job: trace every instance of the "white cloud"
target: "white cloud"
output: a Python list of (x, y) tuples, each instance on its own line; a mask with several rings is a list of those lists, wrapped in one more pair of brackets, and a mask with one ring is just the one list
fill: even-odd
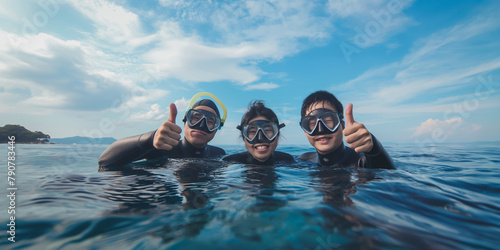
[(456, 117), (451, 119), (445, 120), (433, 119), (429, 119), (422, 123), (421, 123), (419, 127), (415, 128), (412, 137), (416, 139), (430, 139), (435, 142), (440, 143), (444, 142), (457, 140), (457, 138), (450, 138), (453, 136), (468, 137), (472, 137), (474, 133), (478, 133), (482, 128), (482, 126), (478, 124), (469, 124), (461, 117)]
[(100, 38), (108, 42), (115, 43), (125, 43), (136, 40), (136, 38), (143, 36), (140, 19), (136, 14), (120, 6), (105, 0), (93, 0), (83, 1), (69, 0), (74, 8), (89, 18), (93, 22), (95, 27), (97, 30), (96, 35)]
[[(488, 74), (500, 68), (500, 54), (496, 53), (500, 47), (495, 41), (484, 40), (482, 35), (500, 29), (500, 25), (496, 19), (498, 7), (494, 8), (486, 8), (472, 17), (448, 29), (444, 29), (418, 41), (411, 50), (401, 61), (388, 64), (369, 70), (357, 77), (339, 86), (332, 86), (331, 90), (342, 90), (346, 92), (341, 95), (349, 97), (350, 102), (356, 102), (361, 109), (367, 113), (382, 112), (395, 109), (406, 115), (424, 110), (431, 110), (441, 105), (439, 110), (447, 109), (449, 105), (442, 105), (443, 99), (450, 98), (456, 99), (464, 93), (474, 93), (474, 87), (481, 83), (476, 76)], [(440, 102), (429, 101), (429, 96), (439, 94)], [(426, 101), (417, 102), (410, 102), (419, 99)], [(484, 46), (476, 46), (477, 42)], [(447, 97), (441, 94), (447, 92)], [(406, 105), (409, 100), (411, 105)], [(410, 108), (406, 110), (401, 107)]]
[(160, 105), (158, 104), (153, 104), (147, 112), (140, 112), (131, 114), (128, 120), (131, 121), (143, 122), (146, 121), (155, 121), (166, 120), (168, 116), (167, 115), (167, 110), (162, 109)]
[[(0, 56), (2, 60), (0, 64), (0, 85), (17, 99), (14, 103), (28, 107), (32, 105), (46, 107), (65, 109), (96, 110), (109, 108), (113, 100), (118, 98), (122, 93), (126, 92), (126, 86), (115, 79), (92, 73), (83, 44), (77, 41), (64, 41), (44, 33), (40, 33), (36, 36), (23, 38), (24, 40), (21, 46), (5, 42), (0, 43)], [(1, 31), (3, 37), (18, 37), (12, 34)], [(22, 92), (16, 91), (23, 88)]]
[[(316, 11), (320, 10), (322, 6), (309, 1), (302, 0), (293, 2), (273, 1), (215, 2), (185, 1), (159, 1), (163, 6), (175, 9), (177, 16), (167, 21), (160, 22), (159, 29), (155, 34), (155, 46), (145, 54), (143, 58), (146, 62), (161, 65), (162, 71), (162, 77), (173, 77), (189, 83), (221, 81), (227, 80), (244, 85), (257, 81), (264, 72), (255, 66), (258, 62), (265, 61), (274, 62), (298, 52), (304, 48), (304, 39), (310, 41), (310, 46), (319, 43), (330, 35), (332, 26), (328, 19), (316, 15)], [(196, 32), (191, 29), (183, 29), (187, 25), (192, 24), (191, 20), (186, 20), (185, 16), (198, 12), (203, 13), (204, 21), (203, 31)], [(200, 37), (199, 33), (209, 34)]]
[(277, 84), (273, 83), (258, 83), (256, 84), (252, 84), (246, 85), (244, 89), (247, 90), (264, 90), (269, 91), (276, 88), (281, 87)]
[(182, 114), (183, 116), (182, 112), (184, 112), (187, 108), (189, 104), (190, 100), (187, 99), (183, 97), (182, 99), (177, 100), (173, 101), (177, 108), (178, 114)]
[(387, 2), (383, 0), (373, 0), (369, 1), (365, 0), (329, 0), (327, 7), (333, 14), (342, 18), (347, 18), (345, 17), (353, 16), (364, 15), (368, 13), (372, 10), (381, 8), (382, 4)]
[[(138, 58), (142, 63), (159, 65), (161, 69), (159, 76), (162, 79), (175, 78), (187, 83), (230, 81), (243, 85), (258, 81), (265, 73), (255, 65), (262, 61), (275, 62), (309, 47), (320, 44), (331, 36), (334, 29), (331, 18), (316, 13), (325, 11), (325, 3), (319, 3), (303, 0), (288, 2), (271, 0), (267, 1), (222, 2), (202, 1), (159, 0), (159, 3), (165, 8), (160, 11), (173, 15), (153, 23), (154, 32), (147, 34), (144, 30), (141, 18), (147, 18), (147, 15), (140, 16), (115, 3), (103, 0), (94, 0), (83, 3), (71, 0), (73, 7), (90, 19), (97, 30), (96, 35), (101, 41), (95, 44), (109, 44), (105, 47), (114, 51), (139, 52)], [(365, 6), (383, 6), (386, 1), (375, 1), (367, 4), (348, 2), (340, 2), (335, 8), (347, 7), (346, 15), (359, 16), (370, 9)], [(406, 25), (405, 17), (394, 17), (388, 28), (384, 30), (379, 38), (373, 40), (372, 43), (382, 42), (390, 33)], [(279, 85), (270, 83), (246, 87), (246, 89), (273, 89)], [(203, 29), (193, 28), (193, 16), (202, 17)], [(404, 1), (403, 7), (409, 4)]]
[(157, 100), (163, 97), (169, 93), (169, 92), (164, 90), (158, 89), (149, 89), (147, 90), (139, 87), (135, 87), (131, 89), (130, 88), (128, 94), (127, 92), (125, 96), (121, 96), (124, 101), (123, 105), (130, 108), (134, 108), (139, 106), (142, 104), (149, 103)]
[[(165, 120), (169, 117), (170, 113), (169, 104), (163, 109), (160, 104), (155, 103), (150, 106), (145, 110), (139, 111), (131, 114), (127, 119), (128, 122), (148, 122), (152, 121), (156, 122)], [(190, 101), (183, 98), (172, 102), (176, 105), (177, 111), (177, 120), (183, 116), (185, 111)], [(143, 103), (150, 102), (148, 101), (159, 99), (156, 98), (142, 102)], [(157, 89), (153, 91), (158, 91)]]
[(242, 65), (245, 64), (244, 55), (237, 55), (246, 50), (252, 50), (252, 47), (238, 47), (213, 47), (204, 45), (197, 37), (186, 37), (178, 36), (173, 33), (161, 33), (163, 42), (155, 48), (146, 53), (143, 58), (146, 62), (160, 65), (161, 70), (160, 77), (173, 77), (186, 82), (196, 83), (197, 82), (210, 82), (215, 81), (228, 80), (244, 84), (255, 81), (259, 78), (258, 71), (255, 67)]
[(453, 131), (457, 129), (464, 121), (464, 119), (460, 117), (456, 117), (458, 118), (453, 118), (448, 120), (442, 121), (438, 119), (429, 119), (421, 124), (419, 127), (417, 127), (413, 135), (415, 137), (425, 135), (432, 135), (433, 131), (438, 131), (441, 133), (445, 133), (449, 135), (453, 134)]
[[(140, 104), (153, 101), (166, 95), (168, 91), (157, 89), (146, 89), (134, 81), (133, 72), (125, 73), (116, 71), (116, 64), (123, 71), (133, 66), (110, 62), (117, 58), (98, 50), (78, 41), (70, 40), (65, 41), (44, 33), (35, 36), (21, 37), (0, 30), (1, 37), (9, 38), (0, 40), (0, 57), (4, 60), (0, 61), (0, 86), (4, 91), (1, 99), (2, 105), (14, 106), (8, 112), (25, 113), (39, 113), (54, 109), (83, 110), (106, 110), (121, 104), (130, 107), (135, 107)], [(9, 40), (20, 41), (20, 43), (10, 43)], [(140, 78), (141, 74), (137, 74), (136, 78)]]

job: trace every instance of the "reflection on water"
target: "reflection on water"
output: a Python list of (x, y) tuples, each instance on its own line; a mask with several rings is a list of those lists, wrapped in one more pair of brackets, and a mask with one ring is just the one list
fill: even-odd
[[(232, 164), (214, 160), (170, 160), (152, 163), (137, 163), (128, 171), (96, 172), (97, 154), (83, 157), (93, 160), (76, 166), (58, 165), (64, 154), (55, 150), (46, 160), (35, 145), (20, 145), (19, 155), (33, 153), (38, 157), (20, 158), (19, 179), (20, 192), (16, 235), (19, 240), (12, 245), (4, 238), (0, 239), (0, 248), (75, 249), (106, 248), (143, 249), (172, 248), (192, 249), (202, 248), (284, 248), (288, 249), (375, 248), (414, 248), (418, 249), (465, 248), (495, 248), (498, 244), (500, 221), (500, 171), (498, 167), (500, 144), (472, 150), (451, 144), (448, 148), (437, 148), (430, 154), (416, 154), (411, 146), (390, 149), (399, 170), (370, 170), (347, 168), (328, 168), (305, 162), (288, 165), (264, 166)], [(287, 148), (292, 155), (299, 155), (305, 148)], [(44, 147), (42, 152), (51, 151)]]

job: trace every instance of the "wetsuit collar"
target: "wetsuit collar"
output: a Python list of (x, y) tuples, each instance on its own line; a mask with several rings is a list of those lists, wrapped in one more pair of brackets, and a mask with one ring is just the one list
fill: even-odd
[(259, 161), (252, 156), (248, 151), (247, 154), (247, 160), (248, 164), (261, 165), (273, 165), (274, 163), (274, 151), (271, 155), (267, 160), (263, 162)]
[(185, 139), (181, 141), (181, 148), (183, 155), (188, 156), (186, 157), (191, 157), (195, 158), (202, 157), (205, 155), (206, 149), (207, 147), (200, 148), (196, 147), (189, 142)]
[(331, 166), (343, 161), (346, 155), (346, 148), (344, 144), (343, 144), (338, 147), (338, 148), (331, 152), (326, 154), (322, 154), (318, 152), (317, 151), (318, 163), (324, 166)]

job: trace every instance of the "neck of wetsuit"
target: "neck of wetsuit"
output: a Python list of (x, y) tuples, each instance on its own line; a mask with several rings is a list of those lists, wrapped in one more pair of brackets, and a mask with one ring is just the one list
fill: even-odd
[(264, 161), (260, 161), (256, 159), (248, 152), (247, 153), (247, 164), (262, 165), (273, 165), (274, 163), (274, 152)]
[(329, 153), (325, 154), (320, 154), (322, 153), (317, 152), (318, 160), (319, 163), (324, 166), (331, 166), (341, 162), (344, 160), (346, 153), (346, 149), (344, 144), (341, 144), (338, 148)]
[(181, 148), (184, 155), (190, 157), (202, 157), (204, 154), (206, 150), (206, 144), (204, 147), (200, 148), (193, 145), (186, 139), (184, 139), (181, 144)]

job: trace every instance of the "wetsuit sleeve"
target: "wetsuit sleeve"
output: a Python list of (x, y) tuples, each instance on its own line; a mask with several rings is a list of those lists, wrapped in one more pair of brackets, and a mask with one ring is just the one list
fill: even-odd
[(372, 133), (373, 145), (374, 143), (372, 150), (369, 152), (365, 153), (366, 161), (364, 165), (366, 165), (363, 167), (370, 168), (375, 168), (394, 169), (396, 168), (394, 163), (388, 153), (382, 145), (376, 138)]
[(153, 155), (158, 153), (159, 150), (155, 149), (153, 145), (153, 141), (156, 130), (151, 132), (135, 136), (124, 138), (117, 141), (110, 145), (101, 155), (98, 161), (100, 170), (115, 170), (119, 169), (125, 165), (130, 163), (134, 161), (146, 158), (154, 158)]

